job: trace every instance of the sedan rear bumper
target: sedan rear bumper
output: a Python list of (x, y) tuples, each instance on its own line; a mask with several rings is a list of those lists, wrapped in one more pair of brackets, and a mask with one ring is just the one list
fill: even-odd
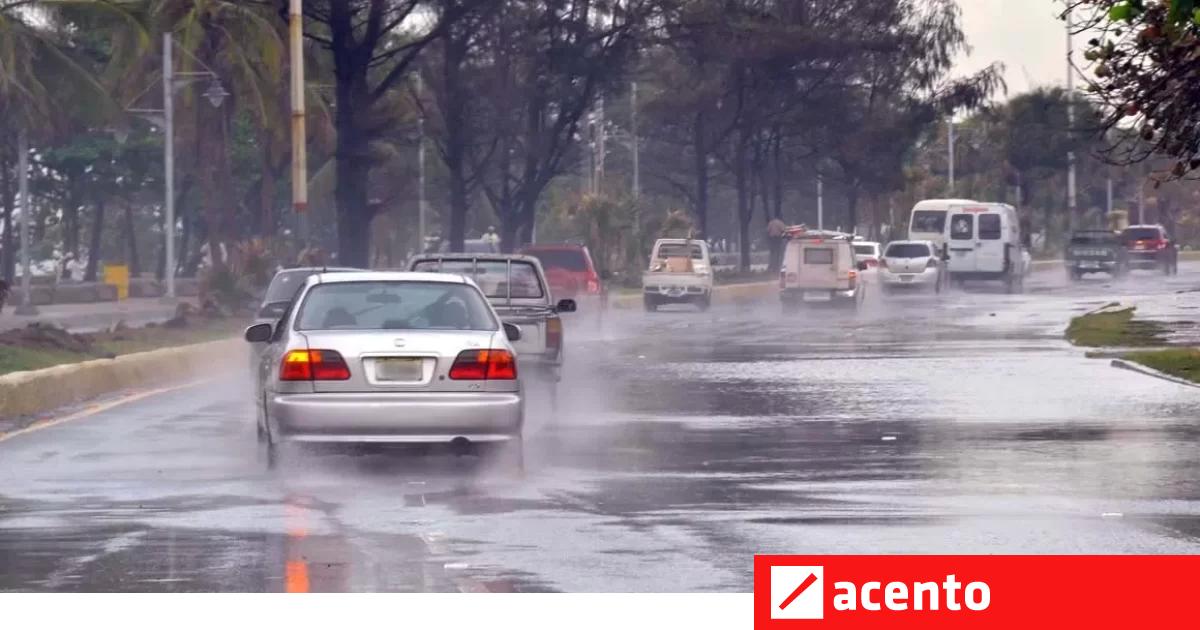
[(908, 273), (904, 272), (894, 272), (888, 269), (879, 269), (878, 276), (881, 284), (889, 288), (911, 286), (931, 286), (937, 284), (939, 273), (937, 269), (929, 269), (927, 268), (919, 272)]
[(505, 441), (519, 437), (523, 423), (524, 404), (522, 395), (517, 392), (500, 393), (482, 392), (458, 393), (426, 393), (346, 393), (278, 394), (269, 399), (268, 412), (274, 438), (283, 441), (308, 442), (341, 442), (435, 443), (447, 442), (460, 437), (476, 442)]

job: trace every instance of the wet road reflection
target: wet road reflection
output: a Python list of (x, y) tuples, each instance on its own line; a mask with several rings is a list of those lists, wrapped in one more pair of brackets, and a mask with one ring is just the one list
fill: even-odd
[(301, 453), (282, 473), (268, 473), (257, 464), (247, 390), (241, 376), (128, 404), (91, 418), (0, 443), (0, 590), (464, 591), (747, 591), (753, 553), (1200, 552), (1200, 445), (1195, 390), (1112, 369), (1061, 342), (1060, 332), (1070, 315), (1112, 298), (1134, 299), (1147, 311), (1178, 315), (1200, 299), (1200, 267), (1186, 267), (1178, 278), (1147, 277), (1140, 283), (1066, 285), (1055, 277), (1031, 282), (1028, 295), (1013, 296), (972, 289), (935, 302), (920, 296), (870, 301), (859, 317), (818, 310), (784, 318), (773, 304), (727, 306), (707, 313), (609, 313), (601, 330), (570, 331), (572, 361), (555, 410), (543, 397), (530, 403), (527, 473), (519, 479), (475, 458), (350, 451)]

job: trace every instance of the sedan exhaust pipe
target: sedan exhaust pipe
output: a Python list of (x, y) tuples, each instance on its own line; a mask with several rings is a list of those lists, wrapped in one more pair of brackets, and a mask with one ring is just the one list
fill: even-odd
[(451, 440), (450, 445), (451, 452), (456, 456), (462, 456), (470, 454), (473, 450), (473, 446), (469, 439), (459, 436)]

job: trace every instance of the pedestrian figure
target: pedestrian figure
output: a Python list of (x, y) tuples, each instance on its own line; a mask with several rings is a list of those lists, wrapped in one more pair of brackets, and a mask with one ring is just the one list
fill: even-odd
[(768, 270), (771, 272), (778, 272), (782, 265), (782, 257), (784, 246), (784, 239), (786, 231), (786, 226), (782, 220), (778, 217), (773, 217), (767, 226), (767, 233), (769, 252), (769, 263)]

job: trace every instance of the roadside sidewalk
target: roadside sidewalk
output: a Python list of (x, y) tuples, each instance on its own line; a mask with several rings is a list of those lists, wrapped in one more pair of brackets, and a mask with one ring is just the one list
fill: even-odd
[(0, 331), (23, 327), (33, 322), (45, 322), (78, 333), (110, 329), (122, 320), (131, 327), (143, 326), (149, 323), (163, 322), (173, 317), (176, 309), (176, 305), (160, 302), (158, 298), (131, 298), (123, 301), (82, 304), (67, 304), (38, 306), (39, 315), (22, 318), (13, 314), (16, 304), (6, 304), (0, 316)]

